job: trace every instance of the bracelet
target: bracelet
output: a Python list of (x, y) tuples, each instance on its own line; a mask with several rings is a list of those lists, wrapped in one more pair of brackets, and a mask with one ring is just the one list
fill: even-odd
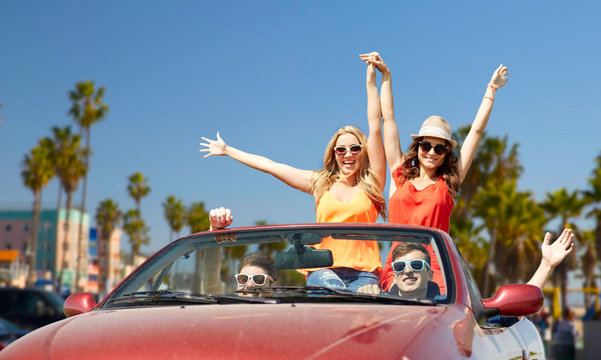
[(493, 103), (495, 99), (494, 97), (487, 96), (483, 96), (483, 98), (485, 98), (490, 99)]
[(496, 92), (498, 89), (498, 87), (491, 83), (490, 84), (489, 82), (488, 87), (491, 87), (493, 90), (494, 91)]

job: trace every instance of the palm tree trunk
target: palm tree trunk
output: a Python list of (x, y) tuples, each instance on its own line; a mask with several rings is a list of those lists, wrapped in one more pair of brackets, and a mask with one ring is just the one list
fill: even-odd
[(85, 129), (86, 135), (86, 150), (84, 158), (84, 164), (86, 171), (83, 180), (82, 199), (77, 243), (77, 257), (75, 281), (76, 290), (79, 292), (85, 290), (79, 285), (80, 281), (80, 272), (87, 273), (86, 268), (82, 269), (82, 263), (87, 266), (87, 258), (88, 260), (87, 252), (83, 243), (83, 222), (86, 205), (87, 183), (87, 176), (89, 168), (90, 137), (90, 129), (89, 127)]
[[(66, 267), (67, 254), (70, 247), (69, 240), (69, 223), (71, 208), (72, 194), (67, 192), (66, 216), (65, 221), (64, 232), (63, 253), (63, 257), (62, 261), (58, 287), (58, 292), (60, 294), (63, 283), (65, 267)], [(73, 291), (73, 281), (71, 284), (71, 291)]]
[(86, 196), (87, 182), (87, 173), (83, 178), (82, 201), (80, 212), (79, 226), (78, 230), (77, 243), (77, 257), (76, 266), (75, 285), (77, 292), (85, 290), (79, 285), (80, 281), (79, 276), (80, 278), (80, 272), (88, 273), (82, 267), (82, 263), (87, 265), (87, 258), (88, 260), (87, 252), (84, 245), (83, 238), (83, 228), (85, 209)]
[[(55, 263), (54, 268), (52, 272), (52, 276), (53, 286), (55, 286), (55, 292), (60, 293), (60, 285), (61, 287), (60, 281), (57, 286), (57, 281), (59, 278), (57, 272), (59, 268), (58, 263), (57, 253), (58, 251), (57, 247), (59, 243), (59, 232), (60, 212), (62, 197), (62, 186), (59, 185), (59, 189), (57, 205), (56, 225), (55, 234), (55, 242), (53, 258)], [(61, 268), (62, 270), (62, 265)]]
[(482, 292), (482, 296), (488, 297), (490, 292), (490, 276), (492, 272), (492, 265), (494, 257), (495, 252), (496, 238), (496, 229), (489, 229), (490, 240), (488, 256), (488, 259), (483, 276), (484, 276), (484, 279)]
[(85, 272), (85, 270), (82, 271), (82, 263), (87, 265), (87, 252), (83, 243), (83, 228), (85, 208), (86, 195), (87, 183), (87, 173), (83, 180), (82, 202), (80, 211), (80, 215), (78, 231), (76, 251), (77, 256), (76, 259), (75, 288), (77, 292), (85, 290), (80, 286), (80, 272)]
[(35, 286), (36, 278), (37, 249), (37, 245), (39, 229), (39, 224), (41, 207), (42, 191), (40, 190), (34, 194), (33, 213), (33, 224), (32, 233), (30, 241), (29, 252), (29, 268), (28, 273), (27, 286), (31, 287)]
[(567, 266), (561, 266), (564, 264), (562, 263), (556, 268), (561, 271), (559, 271), (560, 275), (561, 297), (562, 309), (562, 315), (568, 309), (567, 298)]

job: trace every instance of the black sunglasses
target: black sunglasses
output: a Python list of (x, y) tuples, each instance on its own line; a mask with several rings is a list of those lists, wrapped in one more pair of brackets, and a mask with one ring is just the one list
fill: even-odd
[(340, 156), (344, 156), (349, 150), (352, 155), (356, 155), (360, 154), (362, 149), (362, 145), (360, 144), (353, 144), (348, 147), (340, 145), (339, 145), (335, 147), (334, 148), (335, 153)]
[(417, 272), (423, 270), (424, 266), (430, 267), (430, 265), (424, 260), (419, 259), (421, 260), (404, 261), (400, 260), (396, 261), (391, 264), (394, 272), (397, 273), (401, 273), (405, 271), (407, 266), (407, 265), (412, 269), (410, 270), (415, 271)]
[[(434, 146), (434, 150), (435, 154), (440, 155), (446, 154), (448, 150), (448, 146), (442, 144), (438, 144)], [(427, 141), (420, 141), (419, 144), (421, 150), (426, 153), (430, 152), (431, 148), (433, 147), (431, 143)]]

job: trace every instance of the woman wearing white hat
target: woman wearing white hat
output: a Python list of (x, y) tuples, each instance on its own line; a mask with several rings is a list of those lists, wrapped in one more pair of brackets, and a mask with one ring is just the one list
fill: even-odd
[[(383, 133), (385, 153), (392, 179), (389, 192), (389, 223), (430, 226), (449, 232), (450, 217), (457, 192), (471, 165), (479, 141), (486, 127), (492, 108), (496, 91), (507, 83), (507, 67), (500, 65), (494, 72), (486, 88), (482, 101), (470, 130), (457, 157), (452, 150), (457, 144), (451, 138), (451, 129), (447, 121), (439, 116), (431, 116), (424, 121), (418, 134), (411, 134), (413, 140), (406, 153), (402, 153), (397, 126), (394, 119), (394, 110), (389, 69), (377, 53), (372, 53), (362, 59), (375, 65), (383, 74), (382, 87), (380, 97), (383, 120)], [(388, 257), (382, 278), (381, 288), (386, 291), (393, 284), (394, 278), (390, 263), (393, 246)], [(441, 288), (441, 294), (445, 293), (444, 282), (436, 256), (431, 252), (434, 280)]]

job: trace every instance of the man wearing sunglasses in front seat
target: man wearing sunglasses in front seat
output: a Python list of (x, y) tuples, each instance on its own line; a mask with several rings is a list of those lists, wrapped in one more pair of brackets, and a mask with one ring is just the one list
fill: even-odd
[[(237, 284), (237, 291), (261, 288), (268, 288), (272, 286), (277, 286), (277, 281), (278, 273), (271, 258), (265, 254), (259, 253), (252, 253), (245, 256), (240, 262), (238, 266), (238, 274), (234, 274)], [(239, 295), (252, 297), (253, 296), (267, 296), (267, 293), (257, 292), (238, 292)]]
[[(431, 269), (430, 257), (425, 247), (417, 243), (407, 242), (401, 242), (393, 251), (392, 256), (393, 262), (391, 263), (394, 273), (395, 284), (385, 294), (410, 298), (428, 298), (436, 300), (441, 300), (445, 299), (446, 295), (441, 296), (439, 287), (433, 280), (433, 273)], [(376, 285), (367, 285), (358, 289), (358, 293), (371, 294), (381, 294), (381, 289)]]
[(438, 286), (431, 281), (433, 278), (433, 273), (430, 267), (430, 257), (425, 247), (417, 243), (405, 242), (400, 244), (394, 249), (392, 258), (393, 258), (392, 266), (395, 276), (395, 283), (390, 289), (389, 294), (405, 297), (420, 298), (432, 298), (436, 299), (441, 298), (439, 292)]

